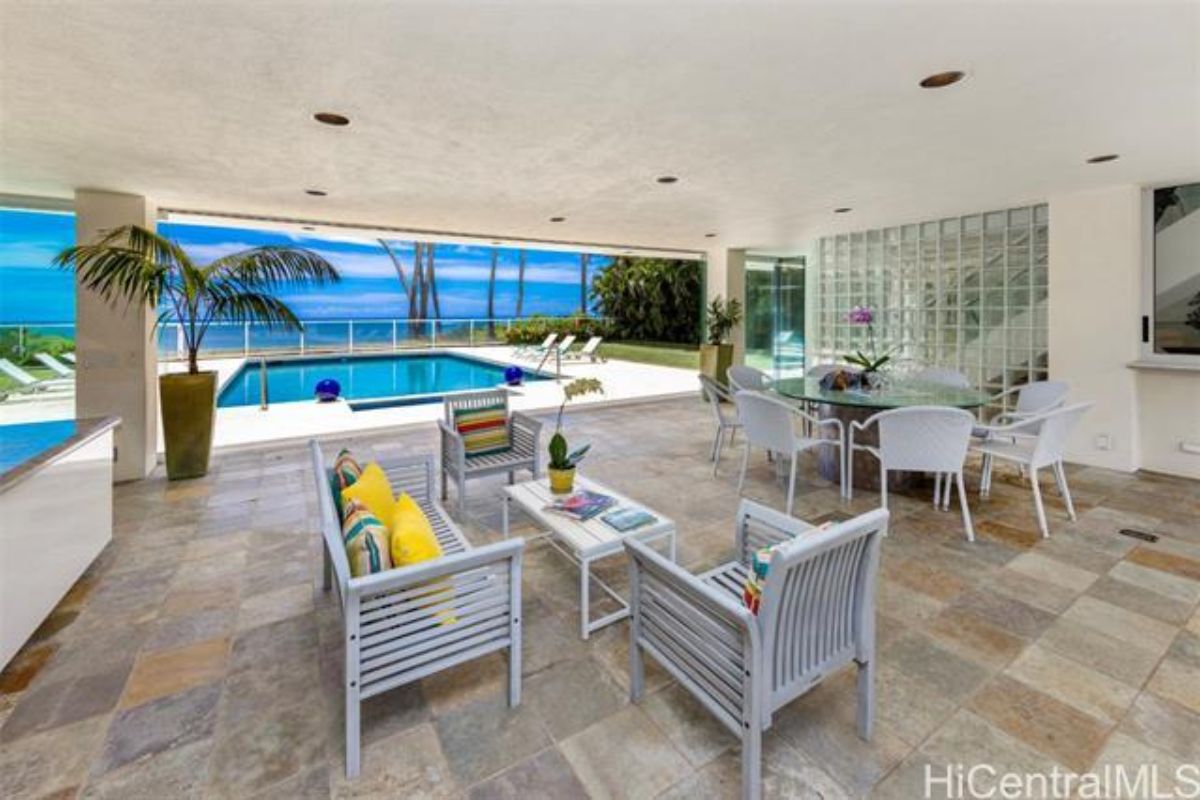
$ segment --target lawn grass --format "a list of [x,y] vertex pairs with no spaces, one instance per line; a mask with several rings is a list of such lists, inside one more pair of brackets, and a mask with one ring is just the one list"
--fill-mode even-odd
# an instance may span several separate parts
[[699,370],[699,351],[697,347],[679,344],[644,342],[616,342],[606,341],[599,350],[605,358],[694,370]]

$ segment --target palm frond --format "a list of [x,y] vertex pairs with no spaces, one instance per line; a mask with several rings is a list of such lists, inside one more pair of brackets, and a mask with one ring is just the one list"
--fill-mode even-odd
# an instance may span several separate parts
[[144,254],[134,249],[103,244],[103,240],[95,244],[73,246],[58,254],[53,262],[56,267],[74,270],[83,286],[98,293],[105,301],[125,300],[131,302],[145,302],[156,305],[168,287],[169,273],[165,266],[146,258]]
[[268,293],[256,290],[238,282],[226,280],[211,282],[208,287],[205,326],[210,322],[255,322],[264,324],[268,329],[280,328],[297,330],[303,327],[300,321],[286,303]]
[[210,263],[203,271],[209,278],[231,278],[249,287],[264,289],[275,288],[282,284],[295,283],[306,283],[318,286],[339,281],[341,276],[328,261],[314,252],[303,248],[272,246],[261,246],[219,258]]

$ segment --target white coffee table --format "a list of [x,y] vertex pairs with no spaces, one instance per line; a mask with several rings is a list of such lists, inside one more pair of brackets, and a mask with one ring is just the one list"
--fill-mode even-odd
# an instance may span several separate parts
[[508,539],[510,504],[514,503],[546,529],[545,540],[580,567],[580,599],[581,637],[586,640],[593,631],[627,617],[630,613],[625,599],[600,579],[595,579],[601,588],[621,605],[621,609],[593,620],[589,608],[589,589],[592,561],[624,554],[623,540],[631,536],[643,542],[668,539],[670,560],[676,561],[676,529],[673,521],[644,505],[636,502],[594,481],[579,477],[575,481],[576,489],[584,489],[612,496],[616,502],[610,509],[638,507],[657,517],[656,521],[625,533],[618,532],[600,519],[601,515],[584,522],[545,509],[560,497],[550,492],[547,478],[543,477],[504,487],[505,501],[503,505],[502,528],[504,537]]

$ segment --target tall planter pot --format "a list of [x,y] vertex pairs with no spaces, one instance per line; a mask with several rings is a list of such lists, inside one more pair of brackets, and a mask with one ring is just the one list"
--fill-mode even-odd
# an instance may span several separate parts
[[195,374],[185,373],[166,374],[158,377],[162,409],[167,475],[170,480],[201,477],[207,473],[211,450],[215,415],[217,373],[212,370]]
[[702,373],[724,386],[728,385],[727,372],[732,362],[733,354],[733,344],[714,345],[710,344],[702,344],[700,350],[700,361]]

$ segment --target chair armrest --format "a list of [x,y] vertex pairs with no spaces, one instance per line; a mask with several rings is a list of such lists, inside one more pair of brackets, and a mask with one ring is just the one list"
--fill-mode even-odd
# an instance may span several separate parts
[[520,412],[513,412],[509,419],[511,440],[514,448],[520,452],[536,455],[540,442],[540,436],[543,424],[538,420]]
[[439,418],[437,422],[440,434],[442,468],[456,475],[460,474],[465,468],[465,446],[461,435],[451,426]]

